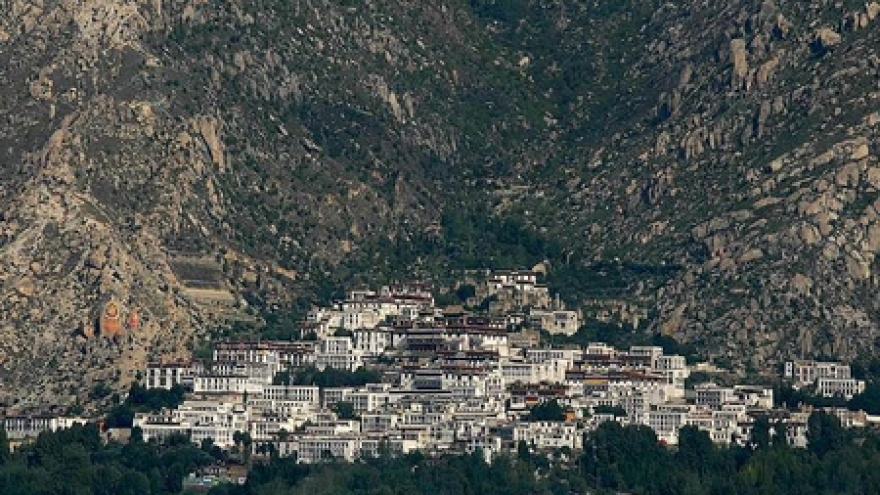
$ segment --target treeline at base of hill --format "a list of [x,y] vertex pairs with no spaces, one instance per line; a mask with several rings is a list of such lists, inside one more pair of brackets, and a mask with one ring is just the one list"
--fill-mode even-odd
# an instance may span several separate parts
[[582,453],[563,449],[538,454],[521,442],[515,452],[495,456],[491,463],[485,462],[483,452],[429,458],[417,452],[401,456],[385,455],[353,463],[340,462],[329,455],[320,464],[298,464],[295,458],[279,458],[272,450],[261,449],[260,455],[228,455],[207,442],[200,448],[190,444],[185,436],[171,438],[164,443],[145,442],[136,428],[127,444],[103,441],[96,426],[81,426],[46,434],[10,453],[6,436],[0,429],[0,491],[3,495],[60,494],[140,495],[185,493],[185,476],[217,463],[233,461],[251,465],[245,485],[228,484],[212,487],[211,495],[273,495],[277,494],[344,495],[559,495],[626,492],[637,494],[880,494],[880,431],[844,429],[833,415],[814,413],[808,422],[808,448],[793,448],[786,442],[782,425],[759,419],[742,447],[714,445],[706,433],[693,427],[683,427],[677,447],[663,446],[650,428],[606,422],[586,437]]
[[720,446],[712,443],[707,433],[692,427],[682,428],[678,447],[666,447],[659,443],[653,431],[645,426],[622,426],[614,422],[606,422],[586,438],[584,451],[575,453],[565,449],[535,455],[523,442],[515,452],[486,463],[481,452],[468,455],[427,458],[417,453],[399,457],[381,457],[356,463],[337,463],[330,459],[322,465],[302,465],[289,458],[274,459],[266,464],[254,466],[245,486],[220,486],[211,491],[213,495],[273,495],[278,494],[343,495],[564,495],[593,493],[674,494],[863,494],[880,493],[880,433],[842,429],[837,417],[817,412],[809,420],[809,448],[793,448],[786,443],[781,427],[766,420],[758,420],[745,446]]
[[96,424],[78,425],[55,432],[43,432],[37,439],[10,452],[7,434],[0,428],[0,494],[5,495],[130,495],[177,494],[183,491],[183,480],[190,473],[216,462],[215,457],[191,443],[186,436],[171,437],[164,444],[145,442],[137,428],[133,430],[132,438],[125,444],[104,441]]

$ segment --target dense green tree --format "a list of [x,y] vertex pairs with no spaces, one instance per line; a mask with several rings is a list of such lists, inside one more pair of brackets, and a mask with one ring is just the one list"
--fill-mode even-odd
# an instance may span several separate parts
[[[328,367],[323,370],[319,370],[314,367],[308,367],[296,371],[289,379],[294,385],[315,385],[323,388],[330,387],[357,387],[372,383],[381,383],[382,379],[381,374],[373,370],[369,370],[362,367],[353,372]],[[280,379],[285,379],[283,375]]]
[[593,407],[593,414],[611,414],[617,417],[623,417],[627,416],[626,410],[619,406],[614,406],[601,405]]
[[699,429],[693,426],[685,426],[679,430],[679,442],[675,454],[675,459],[682,466],[701,475],[706,475],[709,471],[715,467],[716,448],[707,432]]
[[218,461],[222,461],[226,460],[226,454],[219,446],[215,445],[211,438],[204,438],[200,444],[200,449]]
[[808,422],[808,430],[807,434],[809,450],[821,457],[833,450],[839,449],[845,445],[849,440],[849,432],[841,426],[840,421],[837,417],[823,412],[815,412],[810,415]]
[[528,462],[531,458],[531,453],[530,449],[528,445],[524,440],[520,440],[517,445],[517,455],[519,459]]
[[659,489],[659,485],[669,473],[671,455],[667,449],[660,445],[652,429],[644,426],[632,426],[624,427],[616,422],[604,422],[588,438],[584,448],[583,466],[588,477],[599,487],[620,490],[631,490],[652,493]]
[[333,409],[341,420],[352,420],[359,419],[353,403],[345,401],[341,401],[336,403],[333,407]]
[[[822,458],[807,449],[795,449],[777,440],[760,449],[712,445],[706,433],[692,427],[685,427],[680,432],[678,446],[670,449],[661,445],[651,430],[641,426],[621,426],[615,423],[605,423],[587,437],[584,450],[572,465],[555,454],[529,452],[528,445],[520,445],[516,456],[496,455],[492,463],[485,463],[480,452],[431,458],[418,454],[395,457],[390,455],[354,463],[340,463],[330,458],[323,464],[308,466],[297,464],[294,459],[273,458],[268,463],[254,465],[246,487],[225,487],[214,490],[215,495],[251,495],[299,493],[345,495],[405,494],[410,495],[485,494],[492,495],[598,493],[627,492],[637,494],[787,494],[880,493],[880,439],[872,432],[862,432],[863,443],[850,442],[834,443]],[[825,428],[825,432],[833,436],[834,428]]]
[[181,385],[177,384],[170,389],[154,388],[149,389],[137,383],[133,383],[130,389],[125,403],[138,410],[146,410],[157,411],[164,408],[174,408],[182,403],[185,397],[185,390]]
[[1,424],[0,426],[0,466],[6,463],[9,459],[11,455],[10,449],[10,445],[7,433],[5,429]]
[[863,410],[870,414],[875,415],[880,414],[880,383],[874,382],[869,382],[864,392],[853,397],[846,406],[851,410]]
[[158,388],[148,389],[135,382],[130,388],[125,401],[113,407],[106,416],[106,426],[113,428],[131,428],[134,416],[138,412],[158,411],[164,408],[175,408],[183,402],[185,394],[184,388],[178,384],[167,390]]
[[815,472],[814,458],[810,456],[808,452],[785,448],[781,449],[772,448],[756,450],[741,471],[739,478],[749,493],[769,494],[774,493],[784,494],[788,493],[795,494],[815,493],[813,476]]
[[290,371],[284,370],[276,373],[273,377],[273,385],[290,385],[292,377]]
[[33,442],[25,444],[9,455],[0,467],[0,494],[76,495],[159,495],[179,493],[183,476],[211,462],[211,458],[191,445],[148,444],[135,437],[126,445],[111,442],[104,444],[95,424],[41,433]]
[[536,405],[531,408],[527,417],[527,421],[563,421],[565,418],[565,410],[556,399],[551,399],[542,402]]
[[820,396],[815,393],[815,387],[808,387],[797,389],[797,390],[786,384],[774,387],[774,400],[778,407],[786,407],[790,409],[795,409],[803,405],[807,405],[815,407],[843,407],[848,405],[847,399],[840,397],[824,397]]
[[[522,443],[515,455],[496,454],[490,464],[483,461],[483,453],[429,457],[419,453],[395,456],[389,449],[377,458],[342,464],[330,456],[321,465],[299,465],[294,458],[280,458],[273,454],[264,462],[252,464],[246,486],[222,486],[213,490],[214,495],[254,495],[300,493],[346,495],[457,495],[461,494],[514,495],[629,492],[636,494],[793,494],[880,493],[880,436],[873,430],[845,430],[834,416],[816,412],[809,419],[809,449],[792,448],[765,432],[753,441],[757,448],[714,445],[706,433],[690,426],[680,429],[678,446],[662,446],[653,431],[643,426],[622,426],[615,422],[605,422],[586,437],[583,452],[539,452]],[[217,460],[210,454],[216,446],[207,441],[197,448],[184,436],[161,443],[146,443],[135,434],[127,445],[103,442],[95,425],[44,433],[8,456],[0,468],[0,492],[4,495],[179,494],[185,475]],[[782,431],[780,425],[758,419],[758,432]],[[240,448],[250,444],[248,434],[238,431],[234,437]]]
[[253,440],[249,432],[235,431],[233,434],[233,441],[235,444],[237,452],[241,454],[241,457],[247,465],[250,463],[252,451]]
[[772,441],[771,426],[768,418],[764,416],[760,416],[754,420],[752,427],[750,438],[750,444],[753,448],[758,449],[769,447]]
[[112,408],[106,417],[106,426],[109,428],[132,428],[135,412],[134,408],[129,403],[123,403]]

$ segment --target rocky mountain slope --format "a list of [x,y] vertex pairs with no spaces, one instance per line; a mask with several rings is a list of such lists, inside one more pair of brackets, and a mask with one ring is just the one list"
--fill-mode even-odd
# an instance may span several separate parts
[[[285,0],[0,0],[0,403],[87,402],[94,383],[108,379],[125,383],[145,360],[185,354],[213,329],[298,305],[347,280],[374,280],[411,273],[427,277],[465,266],[526,264],[546,259],[577,301],[602,299],[652,313],[652,328],[698,344],[716,360],[755,370],[790,356],[851,356],[873,350],[878,320],[876,253],[880,250],[880,167],[877,156],[880,5],[857,2],[732,1],[716,5],[705,2],[520,0],[405,1]],[[619,258],[618,272],[637,266],[611,291],[599,283]]]
[[877,139],[878,57],[876,51],[880,5],[851,2],[814,3],[806,11],[797,3],[767,1],[691,9],[666,5],[653,13],[644,30],[661,33],[645,45],[643,61],[668,74],[656,105],[640,124],[609,138],[595,150],[586,169],[563,168],[577,186],[539,206],[566,212],[555,233],[579,232],[585,256],[617,256],[680,265],[682,270],[650,298],[659,312],[654,328],[697,343],[717,360],[759,370],[783,357],[814,356],[853,357],[874,352],[877,339],[878,306],[873,294],[878,282],[878,180]]

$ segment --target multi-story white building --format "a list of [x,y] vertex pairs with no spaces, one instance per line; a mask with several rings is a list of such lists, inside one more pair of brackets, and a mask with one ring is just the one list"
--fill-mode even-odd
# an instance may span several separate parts
[[277,443],[279,455],[284,456],[295,456],[297,462],[307,464],[326,462],[330,460],[352,462],[359,459],[379,456],[384,451],[399,454],[404,454],[417,449],[424,449],[428,444],[415,439],[406,437],[401,434],[375,437],[365,436],[361,434],[344,434],[342,435],[301,435]]
[[569,367],[569,363],[564,360],[553,360],[537,363],[538,362],[515,361],[510,360],[500,362],[498,368],[501,377],[506,385],[517,383],[532,384],[536,384],[544,382],[555,383],[564,381],[566,372]]
[[341,329],[350,331],[375,328],[391,317],[400,317],[415,320],[425,311],[433,308],[434,299],[427,287],[421,284],[403,284],[405,285],[383,287],[379,292],[368,290],[354,290],[349,293],[347,299],[336,304],[331,308],[316,308],[309,312],[307,321],[311,327],[316,329],[318,337],[330,337],[334,330]]
[[796,387],[811,385],[815,383],[817,379],[822,378],[845,379],[851,378],[851,369],[849,365],[841,363],[831,362],[805,361],[792,361],[785,363],[784,377],[793,381]]
[[621,407],[626,411],[630,420],[637,421],[638,417],[652,404],[664,403],[673,396],[672,387],[662,375],[644,372],[624,372],[608,371],[600,373],[593,373],[578,371],[571,371],[566,374],[566,383],[569,388],[569,393],[576,397],[583,397],[588,400],[591,406],[604,406]]
[[652,358],[654,371],[666,377],[667,383],[671,385],[671,398],[683,398],[685,395],[685,383],[690,374],[685,358],[677,355],[661,355],[654,358]]
[[69,428],[76,424],[81,425],[85,425],[90,422],[88,419],[79,417],[70,417],[47,415],[12,415],[4,418],[2,424],[7,436],[11,440],[22,440],[30,438],[36,438],[41,432],[54,432],[63,429]]
[[477,284],[475,297],[469,300],[468,304],[475,305],[490,297],[494,296],[497,300],[490,305],[490,309],[501,307],[508,308],[561,309],[562,304],[558,301],[554,302],[546,286],[537,283],[537,273],[526,271],[498,271],[486,273],[486,279]]
[[210,374],[205,374],[194,377],[194,382],[193,391],[198,394],[225,394],[229,393],[246,394],[261,394],[267,385],[265,381],[244,375]]
[[331,408],[340,402],[346,402],[346,399],[350,393],[354,393],[356,389],[352,387],[329,387],[323,389],[321,399],[323,408],[327,409]]
[[295,420],[298,424],[307,420],[315,414],[320,411],[320,406],[310,402],[278,399],[265,399],[258,396],[248,397],[247,404],[252,411],[254,415],[275,415]]
[[729,445],[735,437],[738,430],[738,424],[745,419],[745,407],[742,407],[740,411],[732,411],[728,410],[718,411],[699,408],[695,408],[690,410],[687,417],[687,424],[698,428],[707,432],[710,438],[715,443]]
[[134,426],[140,427],[146,440],[153,438],[163,439],[175,434],[189,435],[192,442],[198,444],[207,439],[211,439],[214,444],[222,448],[229,448],[235,445],[234,438],[235,432],[249,432],[249,410],[244,404],[223,400],[192,399],[185,402],[173,410],[165,410],[158,413],[139,413],[135,415]]
[[582,358],[586,359],[587,357],[600,356],[610,358],[616,356],[619,352],[614,347],[602,342],[591,342],[586,347],[583,352]]
[[263,414],[259,415],[253,415],[248,423],[248,431],[251,437],[254,442],[261,442],[270,441],[276,438],[284,432],[288,433],[293,432],[298,428],[305,424],[305,420],[299,420],[294,416],[282,414]]
[[360,415],[362,431],[366,433],[375,432],[387,432],[396,429],[401,420],[399,415],[396,413],[365,413]]
[[379,326],[374,328],[363,328],[354,330],[353,335],[353,340],[354,348],[362,353],[366,356],[376,356],[380,355],[393,346],[392,329]]
[[194,377],[203,371],[202,364],[194,362],[176,361],[175,362],[159,363],[149,363],[141,381],[143,386],[150,389],[155,388],[170,389],[176,385],[184,387],[185,389],[192,390],[194,383]]
[[327,337],[321,340],[318,349],[316,356],[316,367],[321,370],[328,368],[332,368],[351,371],[355,371],[363,365],[363,352],[357,349],[355,349],[351,338],[346,336],[340,336],[338,337]]
[[607,396],[597,402],[603,405],[608,405],[622,408],[631,420],[635,421],[644,414],[649,411],[652,405],[661,404],[666,401],[666,387],[651,384],[646,386],[634,386],[630,383],[626,382],[614,382],[609,384]]
[[342,327],[343,315],[343,311],[337,307],[331,308],[314,308],[307,314],[306,326],[309,330],[314,332],[319,339],[333,335],[334,332]]
[[581,349],[567,349],[545,348],[533,348],[531,349],[526,349],[524,353],[525,361],[533,363],[541,363],[551,361],[562,361],[566,362],[568,367],[572,367],[574,363],[582,358],[583,352]]
[[676,445],[678,442],[679,429],[688,423],[689,409],[685,406],[676,406],[674,407],[657,407],[652,410],[645,412],[640,419],[640,423],[652,428],[660,441],[670,445]]
[[733,387],[735,399],[735,404],[741,404],[749,408],[770,410],[775,406],[774,399],[773,389],[769,387],[748,385],[736,385]]
[[341,329],[352,331],[359,329],[371,329],[377,327],[382,320],[381,314],[376,311],[351,309],[343,311]]
[[695,404],[699,406],[705,406],[711,409],[721,409],[723,405],[731,403],[735,401],[736,397],[733,387],[722,387],[712,383],[703,383],[694,386],[695,398]]
[[516,444],[521,441],[538,449],[557,449],[565,447],[572,449],[583,449],[583,430],[579,430],[576,423],[558,422],[521,422],[513,426],[513,440]]
[[656,346],[631,346],[628,352],[628,355],[634,357],[641,357],[646,359],[650,368],[657,368],[657,360],[663,355],[663,351],[662,347]]
[[244,376],[254,383],[265,384],[271,383],[279,367],[270,364],[257,362],[219,361],[214,361],[201,373],[219,376]]
[[386,390],[373,390],[365,389],[350,392],[344,395],[344,402],[350,403],[355,411],[359,413],[368,412],[373,412],[378,411],[388,405],[390,401],[390,393]]
[[579,319],[577,311],[557,310],[553,311],[533,310],[529,314],[527,319],[532,328],[536,327],[553,335],[557,334],[562,335],[574,335],[579,330]]
[[505,357],[509,355],[510,349],[507,333],[504,329],[484,328],[480,328],[461,326],[456,326],[439,329],[438,334],[447,344],[451,350],[470,351],[489,351],[498,353],[499,356]]
[[276,373],[287,366],[307,366],[314,362],[316,342],[263,341],[234,342],[219,342],[213,352],[213,362],[250,363],[261,363],[270,367],[272,373]]
[[261,398],[272,400],[283,400],[320,405],[320,388],[316,386],[277,385],[276,385],[269,385],[264,387],[261,394]]
[[292,440],[279,442],[279,455],[284,456],[295,456],[299,463],[309,464],[333,460],[351,462],[357,459],[359,451],[359,439],[355,435],[347,436],[326,435],[322,436],[300,436]]
[[841,397],[849,400],[855,395],[863,393],[866,387],[865,381],[851,378],[841,378],[821,377],[816,380],[816,390],[817,394],[823,397]]

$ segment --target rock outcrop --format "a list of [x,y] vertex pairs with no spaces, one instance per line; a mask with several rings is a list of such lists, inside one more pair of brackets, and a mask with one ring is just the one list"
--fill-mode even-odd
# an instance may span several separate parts
[[790,357],[852,356],[877,348],[880,305],[873,296],[880,284],[880,145],[878,29],[880,6],[817,2],[808,9],[796,1],[669,2],[652,9],[636,2],[526,2],[530,8],[501,11],[486,5],[396,0],[352,6],[331,2],[206,2],[190,0],[10,0],[0,15],[0,291],[0,403],[87,403],[93,382],[110,380],[122,388],[148,359],[185,353],[217,328],[260,321],[260,315],[302,307],[348,283],[407,276],[446,276],[451,268],[547,262],[550,278],[587,305],[605,297],[631,314],[656,315],[649,328],[696,344],[711,358],[743,369],[767,366]]

